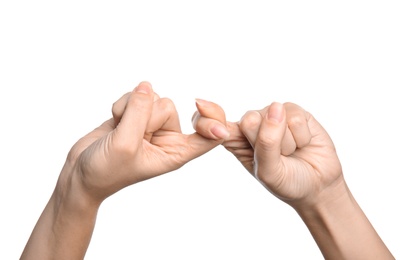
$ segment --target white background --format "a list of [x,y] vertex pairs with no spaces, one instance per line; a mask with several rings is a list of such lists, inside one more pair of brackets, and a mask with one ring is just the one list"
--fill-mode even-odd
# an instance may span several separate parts
[[[0,6],[0,100],[1,117],[0,174],[0,259],[18,259],[29,236],[54,187],[67,153],[75,141],[111,116],[111,104],[143,80],[149,80],[158,95],[171,98],[175,102],[185,134],[193,132],[190,119],[195,109],[194,98],[208,99],[223,106],[230,121],[236,121],[248,110],[262,108],[273,101],[297,103],[312,113],[330,133],[337,147],[347,181],[353,193],[380,235],[397,259],[415,259],[414,246],[415,240],[414,209],[415,190],[413,186],[415,133],[414,119],[415,55],[415,9],[413,1],[361,1],[116,1],[12,1],[1,1]],[[103,202],[86,259],[323,259],[305,226],[293,210],[270,194],[221,146],[174,172],[126,188]]]

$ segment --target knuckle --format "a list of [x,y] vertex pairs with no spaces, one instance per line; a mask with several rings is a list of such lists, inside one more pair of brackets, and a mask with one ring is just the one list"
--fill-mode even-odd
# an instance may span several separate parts
[[295,103],[291,102],[285,102],[283,105],[286,107],[297,106]]
[[295,110],[300,111],[298,110],[302,110],[304,109],[295,103],[291,102],[286,102],[284,103],[283,104],[284,108],[287,110]]
[[293,115],[289,117],[291,118],[287,118],[287,124],[290,129],[297,129],[301,127],[305,124],[304,115],[301,113],[296,113]]
[[174,113],[176,112],[176,108],[174,103],[171,99],[167,98],[161,98],[156,101],[160,103],[159,104],[160,108],[167,113]]
[[[166,120],[166,121],[177,120],[179,116],[174,103],[171,99],[167,98],[160,98],[157,102],[155,110],[153,110],[153,114],[154,112],[158,113],[162,113]],[[198,122],[194,121],[195,125],[199,124]]]
[[252,130],[257,129],[259,124],[261,124],[262,118],[262,116],[256,111],[248,111],[243,117],[240,123],[240,127],[244,130],[248,131]]
[[123,106],[125,106],[131,94],[131,92],[127,92],[120,98],[112,104],[112,109],[113,113],[118,113],[120,114],[123,108]]
[[153,95],[146,95],[142,93],[137,92],[133,91],[135,92],[132,92],[127,101],[128,105],[132,105],[138,107],[143,107],[147,106],[152,103],[153,103]]
[[138,93],[133,94],[135,95],[131,95],[128,101],[129,104],[130,102],[130,105],[137,106],[141,105],[143,101],[138,94]]

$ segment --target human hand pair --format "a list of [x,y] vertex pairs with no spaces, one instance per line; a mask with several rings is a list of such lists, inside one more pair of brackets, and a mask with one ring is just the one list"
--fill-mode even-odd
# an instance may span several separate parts
[[192,119],[196,132],[188,135],[182,133],[177,112],[171,100],[157,96],[148,82],[142,82],[131,92],[124,95],[112,106],[113,117],[82,138],[72,147],[53,193],[38,221],[22,253],[21,259],[83,259],[91,238],[99,206],[107,197],[132,184],[172,171],[221,144],[234,155],[256,179],[260,181],[270,192],[296,209],[313,236],[326,259],[394,259],[352,196],[344,180],[340,163],[333,144],[328,134],[312,115],[299,106],[291,103],[273,103],[265,108],[246,112],[239,122],[227,122],[223,109],[217,104],[200,99],[196,101],[197,110]]
[[335,187],[337,182],[343,182],[341,166],[332,141],[327,133],[312,115],[296,104],[290,103],[283,104],[273,103],[260,110],[247,111],[239,122],[227,122],[224,110],[217,104],[199,99],[196,101],[197,111],[192,119],[196,133],[186,135],[181,132],[178,114],[171,100],[159,97],[152,89],[148,82],[142,82],[131,92],[124,95],[112,106],[113,118],[105,122],[99,127],[78,141],[73,147],[68,156],[68,164],[78,170],[73,176],[87,197],[99,202],[126,186],[160,175],[179,168],[189,161],[203,154],[222,143],[225,148],[235,155],[248,171],[262,183],[271,193],[291,205],[312,203],[315,198],[328,187]]

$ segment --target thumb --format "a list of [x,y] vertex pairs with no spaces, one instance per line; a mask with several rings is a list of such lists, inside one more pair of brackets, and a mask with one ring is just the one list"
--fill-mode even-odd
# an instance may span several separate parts
[[141,82],[134,90],[129,97],[124,113],[119,124],[115,130],[114,134],[114,139],[117,138],[117,141],[128,146],[133,145],[135,148],[140,146],[144,137],[145,131],[152,112],[153,100],[154,93],[152,89],[151,84],[147,82]]
[[274,181],[280,179],[280,174],[283,174],[282,170],[281,153],[281,145],[287,127],[286,118],[286,113],[283,105],[275,102],[270,105],[260,126],[255,147],[255,152],[254,157],[256,165],[255,175],[258,179],[264,182]]

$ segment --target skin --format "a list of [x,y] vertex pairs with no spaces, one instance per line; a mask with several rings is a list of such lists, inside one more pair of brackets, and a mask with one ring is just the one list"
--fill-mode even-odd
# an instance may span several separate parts
[[83,259],[89,244],[95,224],[99,207],[104,200],[121,189],[141,181],[161,175],[179,168],[189,161],[205,153],[220,144],[223,140],[214,140],[205,138],[197,133],[186,135],[181,132],[177,112],[172,102],[168,99],[158,97],[148,82],[142,82],[130,93],[124,94],[113,106],[113,117],[79,140],[72,148],[60,175],[55,189],[36,225],[25,247],[20,259]]
[[91,239],[99,207],[109,196],[126,187],[177,169],[220,144],[232,153],[258,181],[274,195],[295,209],[306,224],[326,259],[394,259],[352,196],[344,180],[341,167],[332,141],[321,125],[307,111],[292,103],[283,104],[274,103],[261,110],[247,112],[239,122],[227,122],[224,111],[216,104],[200,99],[196,100],[197,111],[192,120],[196,132],[189,135],[182,134],[175,105],[168,99],[158,97],[148,82],[142,82],[133,91],[122,96],[113,106],[113,117],[79,140],[72,148],[63,167],[54,191],[35,227],[24,249],[20,259],[83,259]]
[[268,191],[295,209],[308,228],[320,249],[325,259],[395,259],[381,239],[350,192],[343,175],[342,168],[333,143],[327,132],[311,114],[296,104],[290,103],[281,104],[275,102],[260,110],[248,111],[239,122],[226,122],[222,108],[214,103],[198,99],[197,104],[198,111],[193,116],[193,126],[201,135],[211,138],[215,137],[212,130],[215,124],[225,124],[230,134],[223,144]]

